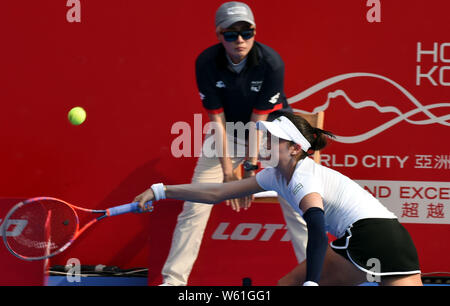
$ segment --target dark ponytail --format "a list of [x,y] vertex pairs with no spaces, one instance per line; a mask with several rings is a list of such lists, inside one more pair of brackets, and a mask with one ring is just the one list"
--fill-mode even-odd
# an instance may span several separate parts
[[[281,116],[284,116],[290,120],[310,143],[312,147],[307,151],[318,151],[326,147],[328,142],[328,138],[336,138],[331,132],[320,129],[321,128],[312,127],[308,121],[300,115],[296,115],[290,112],[276,111],[270,114],[270,119],[274,119]],[[313,152],[308,153],[304,152],[298,157],[301,159],[313,154]]]
[[326,147],[327,143],[327,136],[331,138],[335,138],[335,137],[331,132],[323,130],[319,128],[312,127],[314,136],[314,140],[311,144],[311,150],[316,151],[320,150]]

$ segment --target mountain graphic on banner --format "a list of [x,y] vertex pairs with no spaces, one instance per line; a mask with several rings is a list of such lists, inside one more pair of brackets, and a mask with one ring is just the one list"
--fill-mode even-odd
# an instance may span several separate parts
[[[424,106],[408,91],[398,83],[384,76],[371,73],[349,73],[336,76],[325,80],[288,99],[289,104],[293,104],[303,100],[316,93],[326,88],[344,80],[355,78],[367,77],[380,79],[387,82],[396,88],[412,102],[414,108],[406,112],[402,112],[396,106],[381,106],[376,102],[371,100],[367,100],[356,102],[351,99],[344,90],[339,89],[328,93],[327,99],[325,103],[314,108],[312,112],[294,108],[294,112],[309,114],[327,110],[332,100],[339,97],[343,97],[351,107],[355,109],[372,108],[376,109],[379,113],[392,113],[398,116],[366,132],[353,136],[348,136],[336,135],[336,141],[343,143],[358,143],[369,139],[377,135],[403,121],[407,122],[414,125],[428,125],[437,123],[446,126],[450,126],[450,113],[438,117],[429,111],[433,109],[446,108],[450,108],[450,103],[437,103]],[[413,120],[409,118],[418,114],[423,114],[428,119],[420,120]]]

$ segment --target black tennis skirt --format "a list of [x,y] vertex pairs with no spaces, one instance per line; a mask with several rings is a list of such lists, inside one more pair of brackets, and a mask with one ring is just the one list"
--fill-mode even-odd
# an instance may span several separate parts
[[332,242],[330,245],[334,251],[343,256],[361,270],[371,275],[380,276],[407,275],[420,273],[419,261],[416,249],[412,240],[408,232],[396,219],[370,218],[359,220],[351,225],[347,230],[344,236]]

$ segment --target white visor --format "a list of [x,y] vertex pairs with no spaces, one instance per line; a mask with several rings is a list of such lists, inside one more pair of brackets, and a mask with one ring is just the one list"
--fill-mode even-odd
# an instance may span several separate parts
[[279,138],[291,141],[295,143],[300,145],[303,151],[307,152],[311,145],[308,140],[304,137],[294,124],[287,118],[283,116],[281,116],[271,121],[257,121],[257,130],[267,130],[273,135]]

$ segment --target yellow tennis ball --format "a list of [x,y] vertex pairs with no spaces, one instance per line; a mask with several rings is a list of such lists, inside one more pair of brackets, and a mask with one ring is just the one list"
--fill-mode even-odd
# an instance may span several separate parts
[[86,114],[85,110],[81,107],[75,107],[71,109],[68,114],[68,119],[72,125],[79,125],[83,123],[86,119]]

